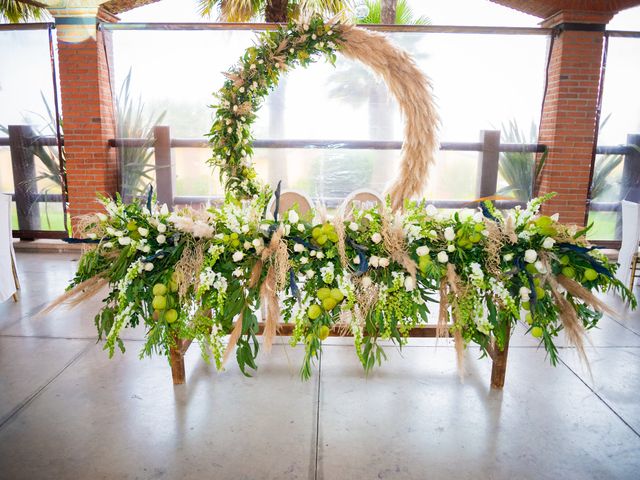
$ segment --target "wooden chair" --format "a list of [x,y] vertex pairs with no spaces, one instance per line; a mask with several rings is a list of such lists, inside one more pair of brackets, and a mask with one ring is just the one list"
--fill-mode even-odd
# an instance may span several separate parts
[[349,217],[353,209],[353,206],[359,204],[365,207],[369,207],[377,204],[381,206],[384,205],[384,200],[377,192],[367,189],[360,189],[354,191],[349,194],[343,203],[343,209],[345,217]]
[[[300,215],[304,215],[313,208],[313,203],[309,196],[301,192],[293,190],[283,190],[280,195],[279,210],[280,214],[296,206]],[[268,211],[273,215],[275,211],[275,196],[269,201]]]

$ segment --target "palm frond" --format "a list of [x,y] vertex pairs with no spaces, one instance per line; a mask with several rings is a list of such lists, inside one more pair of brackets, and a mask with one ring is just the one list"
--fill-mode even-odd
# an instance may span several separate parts
[[36,2],[24,2],[16,0],[0,0],[0,18],[5,18],[8,22],[13,23],[25,22],[31,20],[41,20],[45,11],[44,6],[39,4]]

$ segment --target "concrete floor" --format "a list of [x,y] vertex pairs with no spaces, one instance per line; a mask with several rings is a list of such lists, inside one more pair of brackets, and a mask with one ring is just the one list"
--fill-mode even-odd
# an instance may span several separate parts
[[505,389],[501,392],[489,390],[490,361],[477,359],[477,348],[467,351],[467,373],[462,384],[456,373],[453,348],[447,341],[415,340],[402,352],[388,348],[389,361],[366,378],[347,339],[330,339],[313,380],[303,383],[297,378],[302,351],[280,344],[259,360],[260,369],[254,378],[244,378],[233,361],[224,373],[217,373],[200,359],[197,347],[187,354],[187,385],[173,388],[168,362],[161,358],[137,360],[143,331],[127,333],[127,354],[109,359],[94,337],[93,315],[98,305],[95,301],[70,312],[63,310],[41,317],[33,315],[62,291],[74,271],[77,254],[22,254],[18,255],[23,287],[19,303],[0,304],[0,479],[295,479],[635,479],[640,478],[640,314],[623,312],[621,320],[603,319],[601,329],[593,333],[589,353],[592,376],[581,366],[572,349],[561,349],[562,363],[555,369],[545,361],[545,353],[519,329],[513,339]]

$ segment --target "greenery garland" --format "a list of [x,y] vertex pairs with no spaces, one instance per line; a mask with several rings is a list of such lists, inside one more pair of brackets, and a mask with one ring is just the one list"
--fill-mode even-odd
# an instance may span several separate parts
[[273,31],[268,31],[261,34],[256,45],[247,49],[238,64],[225,73],[227,79],[217,95],[218,103],[211,108],[216,108],[216,117],[208,136],[213,149],[213,156],[209,161],[210,165],[219,168],[221,180],[227,191],[239,198],[251,197],[266,188],[257,178],[257,174],[250,160],[253,154],[253,139],[251,127],[256,118],[256,113],[265,98],[277,85],[281,74],[290,68],[299,65],[305,67],[316,60],[317,55],[322,55],[333,64],[336,59],[336,51],[340,48],[341,36],[341,25],[335,21],[325,22],[321,16],[315,14],[305,23],[292,23]]

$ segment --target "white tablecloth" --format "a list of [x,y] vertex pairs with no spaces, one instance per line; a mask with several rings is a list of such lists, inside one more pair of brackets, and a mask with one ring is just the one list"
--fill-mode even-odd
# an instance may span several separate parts
[[12,265],[12,258],[15,262],[15,255],[12,242],[11,213],[11,195],[0,194],[0,303],[11,297],[16,291],[16,286],[13,274]]

